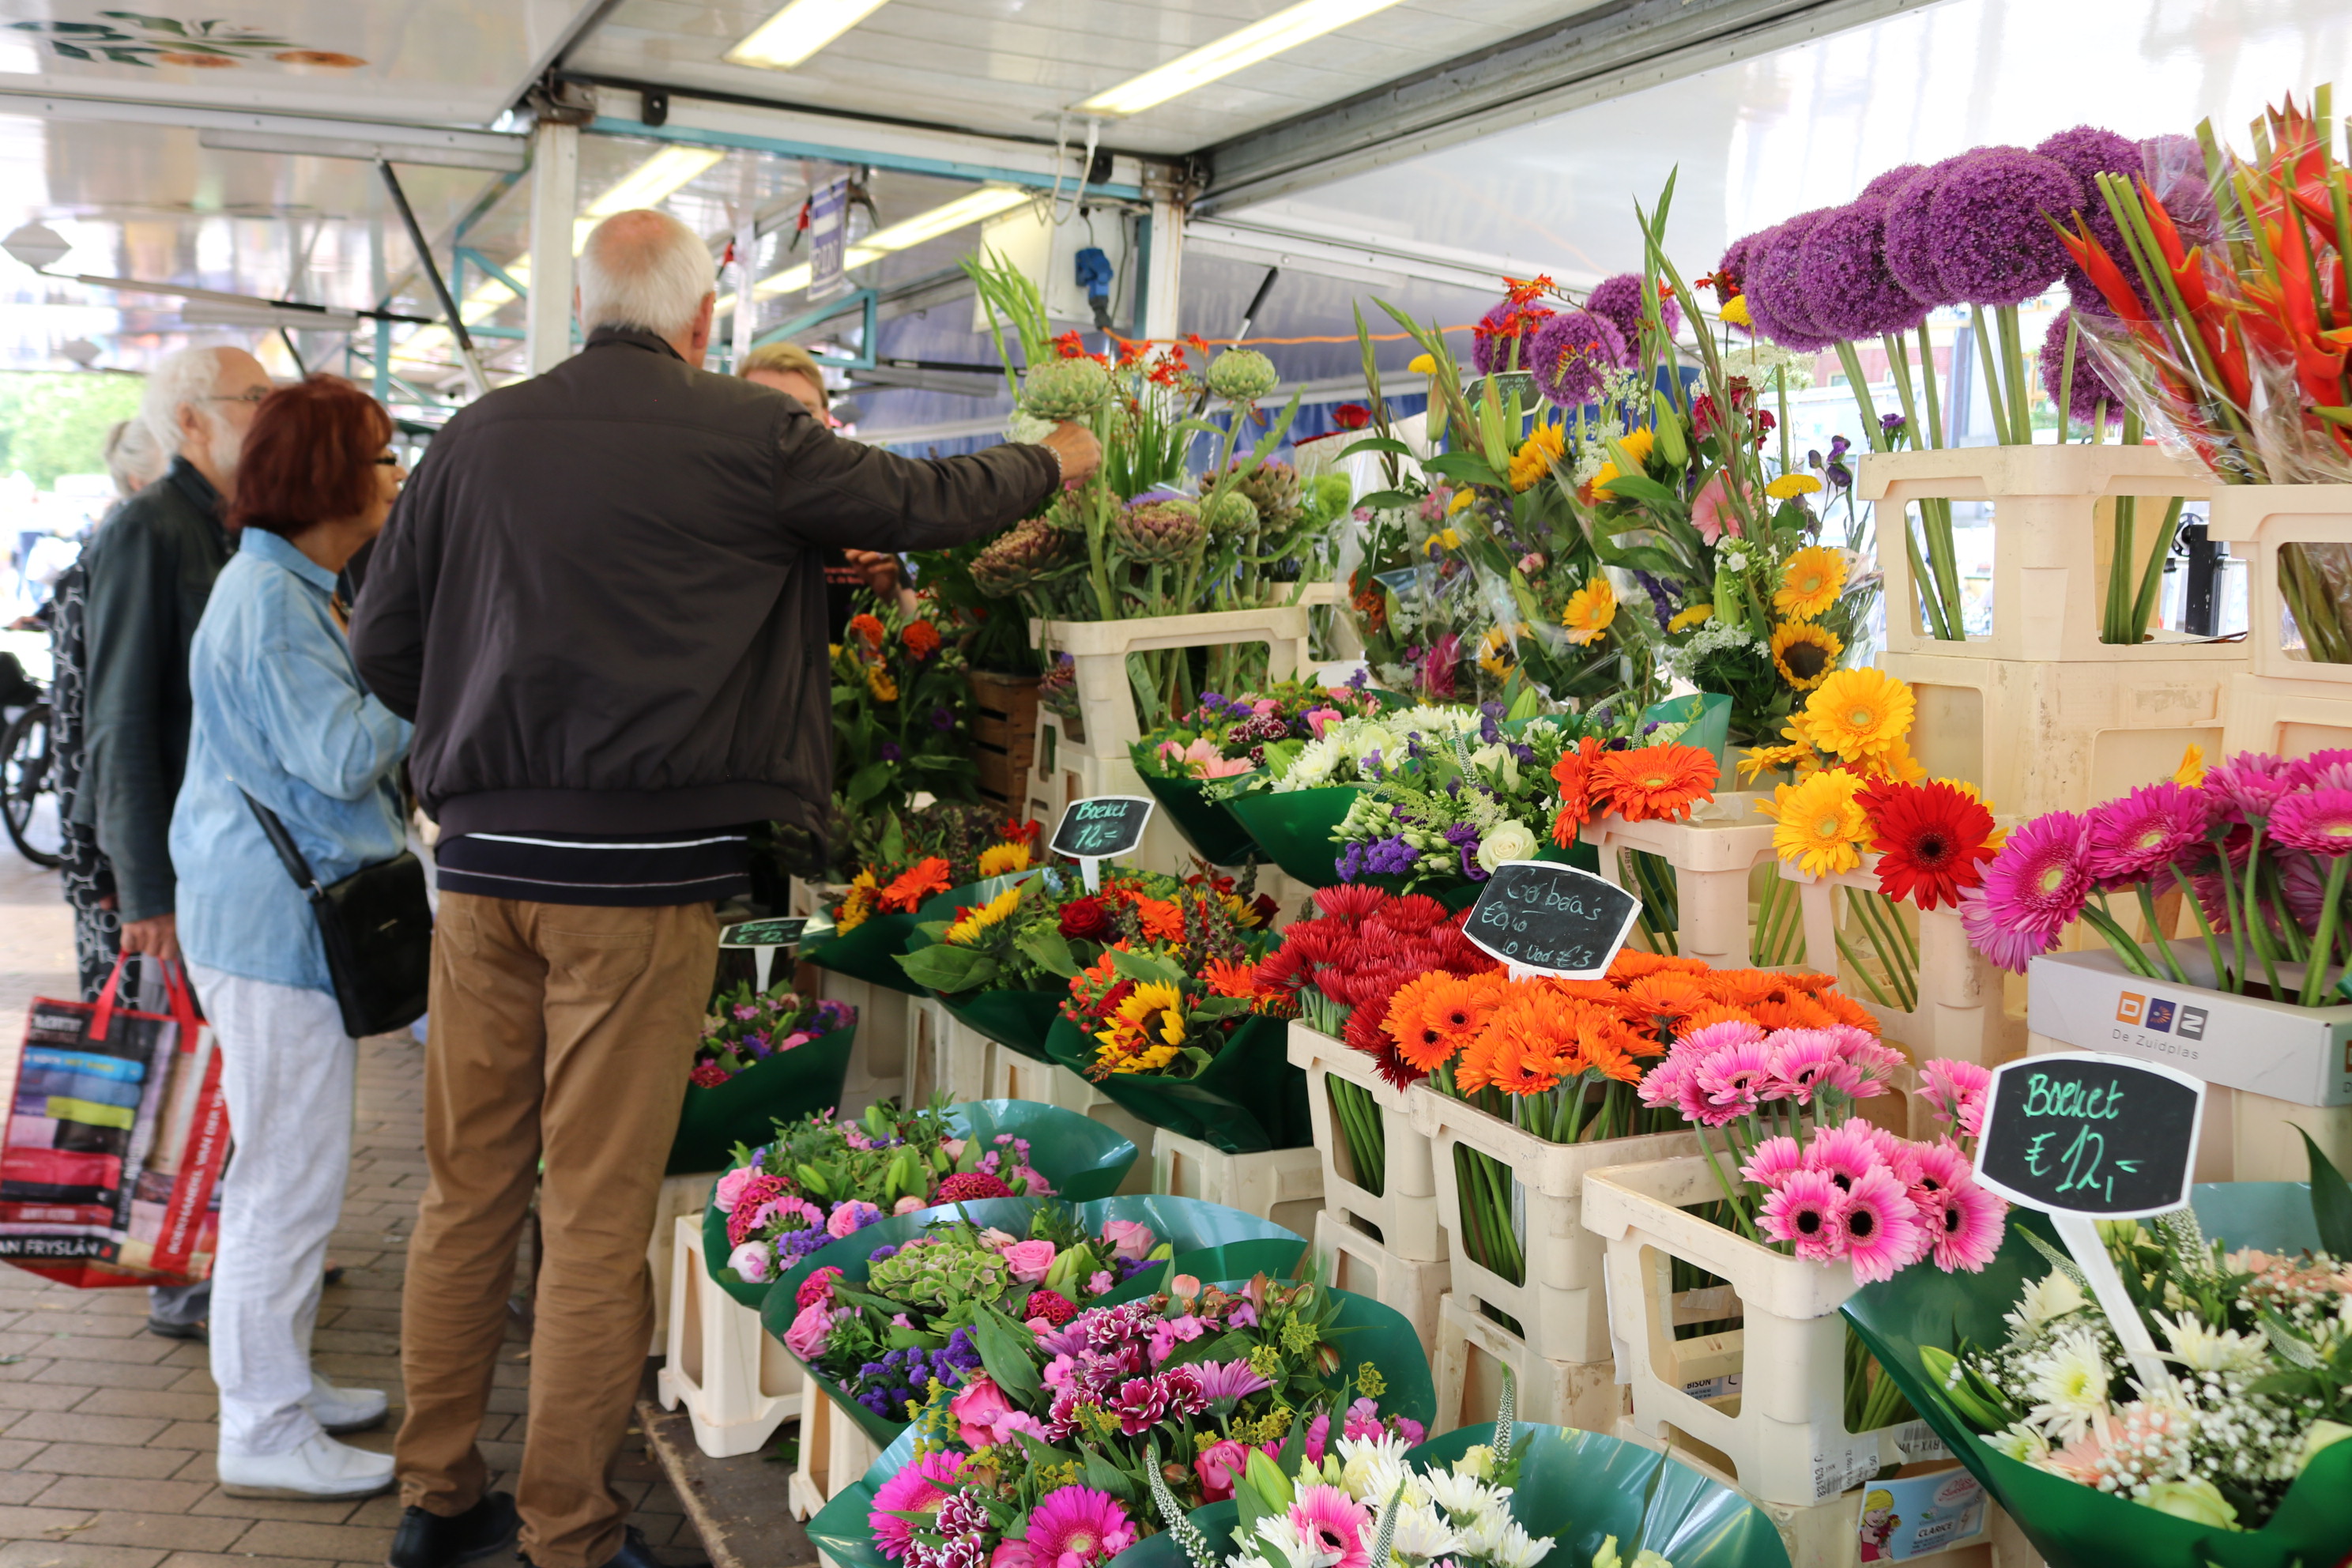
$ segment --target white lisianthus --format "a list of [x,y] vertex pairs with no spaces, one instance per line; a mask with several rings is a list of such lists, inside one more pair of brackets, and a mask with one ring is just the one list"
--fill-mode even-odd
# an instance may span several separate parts
[[1516,820],[1507,819],[1490,829],[1481,840],[1475,858],[1481,868],[1491,873],[1502,864],[1533,858],[1538,843],[1532,830]]

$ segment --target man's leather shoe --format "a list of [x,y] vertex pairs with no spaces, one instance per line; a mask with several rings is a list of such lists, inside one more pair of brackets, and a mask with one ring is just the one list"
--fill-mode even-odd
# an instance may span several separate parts
[[512,1494],[501,1491],[487,1492],[473,1507],[457,1515],[439,1516],[415,1505],[405,1509],[387,1559],[388,1568],[455,1568],[514,1548],[520,1524]]

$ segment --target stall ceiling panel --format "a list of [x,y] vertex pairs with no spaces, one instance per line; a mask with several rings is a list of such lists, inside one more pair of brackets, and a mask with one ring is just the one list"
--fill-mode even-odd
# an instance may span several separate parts
[[593,0],[205,0],[201,8],[163,0],[131,11],[101,0],[0,0],[0,88],[205,107],[487,125],[508,109],[594,11]]
[[[720,57],[775,11],[782,0],[623,0],[565,59],[577,71],[757,97],[798,107],[942,123],[1003,135],[1054,135],[1057,116],[1083,100],[1286,8],[1284,0],[890,0],[802,66],[785,72],[732,65]],[[1597,4],[1599,0],[1483,0],[1474,5],[1404,0],[1297,47],[1131,117],[1105,122],[1104,142],[1129,151],[1176,154],[1362,91],[1438,59],[1480,48]]]

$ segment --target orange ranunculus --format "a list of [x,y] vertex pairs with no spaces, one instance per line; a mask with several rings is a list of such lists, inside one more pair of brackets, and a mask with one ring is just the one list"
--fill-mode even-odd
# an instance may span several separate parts
[[901,641],[911,657],[919,660],[927,658],[939,650],[942,640],[937,627],[928,621],[919,619],[909,623],[901,632]]
[[1686,819],[1693,803],[1711,795],[1720,772],[1711,753],[1697,748],[1669,742],[1629,751],[1604,753],[1594,766],[1596,784],[1605,787],[1614,810],[1628,821]]
[[894,912],[912,912],[927,897],[949,890],[950,862],[942,857],[929,857],[898,876],[879,892],[877,902],[883,910]]
[[1499,977],[1492,972],[1465,978],[1442,970],[1426,973],[1402,985],[1391,996],[1382,1026],[1396,1043],[1399,1056],[1424,1074],[1452,1060],[1485,1029],[1500,997]]
[[878,651],[885,635],[885,629],[881,621],[871,614],[862,613],[852,617],[847,624],[847,630],[861,638],[870,649]]

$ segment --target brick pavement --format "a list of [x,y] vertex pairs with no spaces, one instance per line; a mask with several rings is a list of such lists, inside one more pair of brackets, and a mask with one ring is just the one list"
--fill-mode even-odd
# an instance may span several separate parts
[[[78,1291],[0,1266],[0,1568],[363,1568],[381,1563],[400,1510],[394,1495],[353,1503],[230,1499],[215,1485],[215,1397],[204,1347],[145,1334],[143,1291]],[[402,1406],[397,1354],[401,1273],[425,1167],[421,1145],[421,1050],[403,1037],[362,1043],[353,1166],[331,1256],[348,1271],[321,1301],[313,1364],[338,1384],[386,1389],[394,1407],[386,1427],[348,1440],[386,1451]],[[11,1082],[26,1003],[33,994],[72,995],[71,929],[52,873],[37,872],[0,841],[0,1082]],[[635,1522],[671,1563],[699,1560],[701,1550],[659,1468],[634,1437],[618,1481],[636,1504]],[[528,1344],[509,1336],[481,1445],[493,1468],[515,1465],[527,1421]]]

